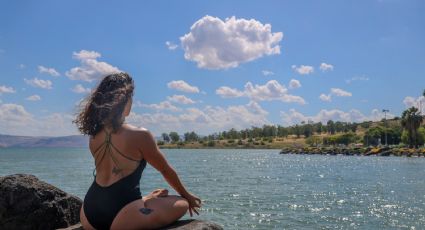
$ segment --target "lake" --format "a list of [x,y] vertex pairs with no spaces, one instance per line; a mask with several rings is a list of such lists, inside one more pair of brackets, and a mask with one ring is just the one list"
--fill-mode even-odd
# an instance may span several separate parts
[[[188,190],[199,196],[203,201],[201,215],[194,218],[214,221],[220,224],[226,229],[403,229],[424,229],[425,223],[425,158],[345,156],[305,155],[280,155],[278,150],[216,149],[165,149],[161,150],[175,169]],[[12,148],[0,150],[0,176],[17,173],[33,174],[43,180],[79,197],[83,198],[93,179],[92,172],[95,163],[87,149],[75,148],[37,148],[33,149]],[[142,196],[157,188],[168,188],[171,194],[176,194],[154,168],[148,165],[143,174],[141,182]],[[189,218],[188,213],[184,218]]]

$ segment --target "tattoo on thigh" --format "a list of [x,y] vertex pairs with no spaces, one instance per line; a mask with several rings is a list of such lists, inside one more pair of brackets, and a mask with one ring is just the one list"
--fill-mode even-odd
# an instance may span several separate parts
[[138,210],[140,211],[140,212],[146,215],[150,214],[153,210],[148,208],[142,208]]

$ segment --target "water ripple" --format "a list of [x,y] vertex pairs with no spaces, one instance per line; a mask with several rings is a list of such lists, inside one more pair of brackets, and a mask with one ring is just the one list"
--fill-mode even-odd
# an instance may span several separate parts
[[[422,229],[425,224],[425,158],[415,158],[391,157],[385,158],[363,157],[295,155],[279,155],[277,150],[180,150],[163,150],[169,162],[173,166],[188,189],[202,198],[203,202],[200,219],[207,219],[221,224],[226,229],[402,229]],[[30,154],[27,149],[0,149],[0,175],[16,173],[31,173],[42,179],[82,198],[86,192],[92,180],[93,161],[86,149],[32,149]],[[160,174],[148,165],[142,178],[141,185],[142,194],[145,195],[156,188],[163,187],[167,188],[173,193]]]

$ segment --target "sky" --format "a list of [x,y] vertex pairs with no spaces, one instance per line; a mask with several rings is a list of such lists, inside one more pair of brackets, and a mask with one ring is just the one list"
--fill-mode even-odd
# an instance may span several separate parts
[[399,116],[407,107],[425,105],[422,95],[425,85],[425,1],[418,0],[322,1],[84,1],[18,1],[0,0],[0,134],[40,136],[58,136],[79,134],[72,121],[78,112],[80,100],[86,98],[102,77],[110,73],[122,71],[129,73],[135,81],[135,93],[132,112],[125,122],[148,129],[157,137],[163,132],[176,131],[180,133],[192,131],[205,135],[234,128],[240,129],[271,124],[287,126],[309,121],[326,123],[329,119],[350,122],[383,119],[382,109],[388,109],[387,117]]

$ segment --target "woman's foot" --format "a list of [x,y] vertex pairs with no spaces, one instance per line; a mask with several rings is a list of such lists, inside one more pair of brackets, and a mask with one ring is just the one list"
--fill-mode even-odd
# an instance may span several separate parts
[[151,193],[146,196],[146,200],[153,198],[161,197],[165,197],[168,196],[168,190],[166,189],[156,189],[151,192]]

